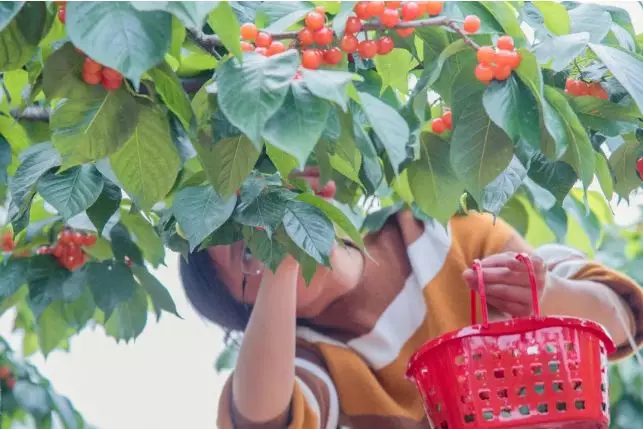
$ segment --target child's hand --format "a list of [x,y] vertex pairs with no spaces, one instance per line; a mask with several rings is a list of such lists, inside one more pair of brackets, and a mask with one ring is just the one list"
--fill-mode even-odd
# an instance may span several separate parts
[[[488,304],[500,311],[513,316],[530,316],[533,311],[532,297],[529,276],[526,264],[516,259],[516,252],[505,252],[490,256],[480,261],[485,285]],[[547,282],[547,270],[543,260],[536,256],[531,256],[535,273],[539,299],[545,290]],[[463,278],[470,288],[477,291],[478,287],[477,273],[470,268],[463,271]]]

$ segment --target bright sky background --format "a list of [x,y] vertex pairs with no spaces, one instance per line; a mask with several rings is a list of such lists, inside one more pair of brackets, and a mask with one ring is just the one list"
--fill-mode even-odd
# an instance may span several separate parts
[[[151,314],[146,329],[134,344],[118,344],[99,330],[87,330],[71,339],[71,352],[55,351],[45,361],[42,356],[35,356],[30,359],[52,383],[59,392],[69,397],[88,421],[100,429],[215,429],[217,399],[227,374],[218,375],[212,366],[222,346],[223,335],[221,330],[201,320],[188,303],[178,280],[178,255],[168,255],[167,266],[154,272],[169,290],[184,321],[165,314],[159,323],[155,323]],[[14,315],[12,311],[0,318],[0,335],[8,339],[16,350],[21,350],[21,337],[11,333]],[[626,8],[630,13],[638,34],[643,30],[643,10],[634,2],[602,2]],[[618,223],[630,223],[641,215],[637,209],[613,205]]]

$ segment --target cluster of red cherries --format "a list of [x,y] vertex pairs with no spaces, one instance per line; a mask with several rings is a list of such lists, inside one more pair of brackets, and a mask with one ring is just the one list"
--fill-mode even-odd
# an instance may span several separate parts
[[603,100],[609,100],[609,95],[599,82],[595,82],[587,83],[583,81],[570,78],[567,78],[565,86],[565,92],[573,96],[591,96]]
[[6,387],[9,391],[13,390],[14,386],[15,388],[16,381],[10,368],[5,366],[1,366],[3,367],[0,367],[0,380]]
[[[304,68],[317,69],[324,64],[333,65],[339,64],[346,54],[358,53],[361,58],[370,59],[378,55],[386,55],[394,49],[394,40],[388,35],[384,35],[375,40],[358,40],[356,34],[364,30],[364,21],[374,20],[386,29],[392,29],[404,22],[412,21],[427,16],[438,16],[444,8],[444,1],[358,1],[354,7],[355,16],[347,17],[343,36],[339,40],[334,32],[327,24],[325,8],[319,6],[305,16],[305,26],[297,34],[297,41],[290,46],[301,48],[301,61]],[[246,52],[255,52],[266,56],[270,56],[283,52],[288,49],[281,41],[273,40],[273,36],[266,32],[259,30],[254,23],[246,23],[241,26],[242,50]],[[475,14],[466,17],[463,23],[463,30],[467,33],[476,33],[480,27],[480,20]],[[402,37],[409,37],[414,33],[414,27],[394,29]]]
[[477,56],[478,64],[475,70],[475,75],[478,80],[484,84],[488,84],[493,80],[503,81],[508,79],[511,74],[521,63],[521,58],[518,52],[514,48],[514,41],[511,36],[505,35],[498,38],[495,49],[493,46],[483,46],[479,48],[476,54]]
[[6,231],[2,233],[2,236],[0,240],[0,244],[2,248],[3,252],[12,252],[15,248],[16,247],[12,232],[10,231]]
[[443,113],[441,117],[435,118],[431,121],[431,128],[433,132],[437,134],[441,134],[448,130],[452,130],[452,113],[449,109]]
[[87,256],[82,247],[90,247],[96,244],[97,239],[95,235],[89,234],[71,229],[66,227],[62,232],[59,233],[57,242],[51,246],[43,246],[38,250],[38,254],[43,255],[51,255],[56,258],[59,264],[70,271],[74,271],[83,266],[87,260]]
[[96,85],[101,84],[106,90],[111,91],[117,90],[121,87],[123,80],[122,74],[116,70],[102,65],[89,57],[86,57],[83,64],[82,77],[85,82],[90,85]]

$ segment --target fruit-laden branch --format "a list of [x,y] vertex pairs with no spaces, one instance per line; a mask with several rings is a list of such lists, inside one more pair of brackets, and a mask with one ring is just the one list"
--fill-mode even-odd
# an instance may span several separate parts
[[[371,31],[375,30],[398,29],[416,28],[436,26],[442,26],[450,28],[461,36],[465,43],[475,50],[479,49],[479,45],[468,36],[465,31],[461,28],[451,19],[445,16],[403,22],[391,27],[385,27],[377,21],[365,22],[362,27],[362,30]],[[215,35],[205,35],[199,32],[188,29],[188,34],[191,39],[206,51],[214,55],[219,55],[216,49],[224,46],[219,37]],[[283,32],[275,33],[265,32],[271,36],[273,40],[292,40],[297,39],[298,31]]]
[[[50,116],[49,108],[37,106],[28,106],[21,109],[14,109],[10,111],[11,116],[16,120],[35,121],[48,121]],[[194,94],[204,85],[211,76],[199,76],[187,78],[182,78],[181,81],[183,88],[188,94]],[[147,94],[149,93],[144,85],[142,85],[139,92],[142,94]]]

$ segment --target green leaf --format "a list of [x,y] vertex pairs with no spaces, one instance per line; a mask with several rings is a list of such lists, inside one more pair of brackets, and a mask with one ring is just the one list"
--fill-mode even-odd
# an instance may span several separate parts
[[236,16],[232,8],[228,2],[222,1],[218,5],[209,15],[208,19],[208,23],[210,26],[219,37],[226,49],[238,58],[240,58],[242,54],[240,43],[240,26]]
[[313,70],[303,69],[302,74],[302,80],[308,90],[315,96],[337,104],[341,107],[343,111],[346,111],[349,98],[347,89],[350,83],[355,79],[357,75],[350,73],[340,71],[322,70]]
[[643,110],[643,60],[640,56],[607,46],[598,44],[590,43],[590,48],[608,68],[614,76],[628,92],[632,97],[642,112]]
[[208,14],[212,8],[216,6],[218,2],[212,1],[182,1],[178,2],[174,1],[137,1],[131,3],[138,11],[165,11],[170,13],[182,21],[185,26],[195,30],[201,30]]
[[585,130],[571,107],[562,93],[552,87],[545,86],[545,98],[559,115],[561,119],[568,137],[568,148],[562,160],[572,166],[586,189],[593,180],[595,159],[592,146],[588,136]]
[[278,148],[267,143],[266,148],[266,152],[271,161],[275,166],[275,167],[283,178],[288,178],[291,172],[298,167],[298,161],[292,156]]
[[563,71],[574,59],[581,55],[587,46],[590,40],[590,35],[586,32],[555,37],[547,39],[536,46],[533,51],[537,58],[539,63],[544,65],[555,72]]
[[0,298],[3,299],[13,295],[22,285],[26,283],[29,263],[26,259],[8,259],[0,263]]
[[243,64],[234,59],[228,60],[217,68],[218,103],[221,109],[228,120],[250,138],[259,150],[261,143],[261,136],[267,122],[279,109],[283,103],[299,64],[299,58],[296,52],[292,50],[270,57],[266,57],[252,53],[245,54]]
[[483,211],[492,213],[498,215],[507,202],[518,190],[522,184],[524,179],[527,175],[527,171],[515,155],[508,167],[503,172],[484,188],[482,195],[479,201],[479,208]]
[[157,278],[143,267],[135,265],[133,265],[132,269],[136,277],[141,285],[150,296],[157,316],[157,320],[160,319],[162,311],[166,311],[175,315],[180,318],[173,300],[167,289],[159,282]]
[[117,70],[133,81],[136,88],[142,74],[162,61],[171,44],[171,15],[162,11],[139,11],[129,2],[97,2],[72,2],[66,6],[66,28],[72,43],[97,62]]
[[316,261],[321,264],[325,265],[329,265],[329,258],[335,236],[335,234],[332,224],[324,215],[322,211],[318,208],[302,202],[294,201],[288,201],[285,206],[285,214],[283,220],[284,230],[293,242]]
[[244,186],[241,192],[241,203],[234,217],[234,220],[244,225],[264,228],[270,237],[274,231],[281,222],[285,213],[285,208],[288,201],[295,197],[295,194],[289,191],[281,189],[272,189],[262,190],[255,196],[251,195],[256,191],[253,189],[248,189]]
[[233,369],[236,363],[239,351],[238,348],[231,345],[227,345],[217,358],[214,366],[215,370],[219,373],[225,370]]
[[275,272],[283,260],[287,255],[287,250],[278,241],[271,238],[267,232],[258,230],[252,228],[244,227],[243,230],[243,236],[244,242],[250,250],[252,255],[264,263],[271,271]]
[[109,234],[115,259],[118,261],[127,261],[128,259],[134,263],[140,265],[144,265],[142,254],[140,248],[132,240],[128,229],[120,222],[111,227]]
[[83,166],[74,167],[59,173],[52,171],[45,173],[39,180],[37,184],[37,190],[39,194],[61,214],[64,220],[66,220],[84,211],[92,205],[97,200],[103,189],[103,177],[93,165],[81,165]]
[[401,165],[407,158],[406,146],[409,140],[410,133],[408,125],[398,112],[390,106],[377,98],[365,92],[360,92],[359,95],[364,112],[373,130],[382,143],[395,172],[397,174]]
[[96,310],[96,305],[90,289],[88,287],[84,287],[82,294],[78,299],[69,303],[60,303],[61,307],[61,312],[68,326],[77,330],[81,330],[92,317]]
[[63,424],[65,429],[77,429],[78,427],[74,413],[73,407],[68,399],[56,393],[50,389],[47,393],[48,393],[49,398],[52,409],[56,411],[61,420]]
[[505,33],[510,36],[515,40],[517,46],[521,47],[528,42],[522,31],[521,26],[514,8],[510,2],[504,1],[486,1],[481,2],[502,27]]
[[637,161],[643,152],[643,144],[637,141],[634,137],[629,136],[625,139],[625,143],[618,147],[611,155],[609,159],[609,164],[614,174],[614,191],[621,197],[627,200],[631,192],[637,188],[643,185],[643,181],[638,176],[636,168]]
[[191,251],[195,249],[203,240],[221,226],[232,215],[237,199],[235,194],[227,200],[222,199],[211,186],[207,185],[185,188],[178,192],[175,196],[172,208],[173,213],[182,229],[186,232]]
[[382,92],[389,86],[399,91],[404,94],[407,94],[409,89],[408,86],[409,70],[412,70],[417,64],[410,52],[404,49],[396,48],[388,54],[376,56],[374,60],[376,67],[382,79]]
[[571,33],[579,33],[586,32],[590,34],[590,41],[593,43],[600,43],[605,37],[610,30],[612,22],[610,14],[604,10],[600,5],[586,3],[588,4],[582,4],[568,12],[571,24]]
[[13,396],[19,406],[25,409],[39,419],[43,418],[50,413],[50,407],[46,388],[26,380],[18,380],[15,385],[12,391]]
[[201,150],[208,150],[207,159],[199,150],[199,154],[207,176],[217,192],[223,199],[227,199],[238,190],[242,182],[248,177],[259,157],[259,152],[256,151],[251,141],[244,134],[231,137],[227,137]]
[[487,88],[483,96],[483,104],[487,114],[497,126],[503,129],[508,136],[516,143],[519,139],[523,139],[535,149],[539,149],[541,137],[540,133],[538,104],[530,91],[513,73],[506,81],[493,81]]
[[436,219],[445,225],[457,209],[460,197],[464,191],[464,186],[457,178],[451,166],[449,155],[450,151],[449,144],[436,135],[429,133],[421,133],[420,138],[420,158],[409,165],[407,169],[409,185],[416,203],[426,214]]
[[353,223],[344,213],[341,209],[329,202],[321,198],[311,194],[303,193],[299,195],[296,200],[309,204],[318,208],[332,221],[346,233],[353,242],[353,243],[361,248],[364,248],[364,244],[361,235],[356,227]]
[[31,200],[35,191],[36,183],[41,176],[50,169],[61,164],[60,156],[50,143],[41,143],[31,147],[27,153],[23,152],[22,161],[13,176],[9,185],[9,189],[11,194],[11,207],[9,211],[9,215],[12,219],[24,212],[26,203]]
[[512,159],[513,147],[509,138],[501,129],[496,126],[486,113],[482,101],[483,85],[475,80],[473,73],[464,71],[456,78],[453,94],[452,114],[454,129],[451,139],[450,158],[452,167],[457,177],[478,200],[481,190],[506,169]]
[[520,235],[525,236],[527,232],[528,228],[529,215],[521,199],[514,197],[509,200],[504,206],[498,216],[511,225]]
[[303,167],[325,129],[330,105],[325,101],[314,96],[301,83],[293,83],[292,89],[286,97],[282,106],[266,124],[263,136],[269,143],[294,156],[299,163],[299,167]]
[[67,339],[69,327],[59,310],[61,305],[51,305],[44,309],[37,322],[37,330],[40,348],[45,357],[52,351],[61,345],[61,343]]
[[304,18],[310,11],[314,9],[312,5],[304,8],[296,10],[288,14],[283,16],[277,20],[273,22],[267,27],[265,29],[266,32],[273,33],[278,33],[286,31],[290,27],[295,24],[304,19]]
[[25,3],[24,1],[13,1],[9,2],[0,2],[0,31],[4,29],[18,13],[21,9]]
[[118,340],[124,339],[127,343],[131,339],[137,338],[143,330],[147,321],[147,313],[148,303],[147,296],[144,289],[136,284],[134,292],[132,297],[116,306],[113,312],[107,320],[105,324],[105,330],[108,335]]
[[96,200],[86,211],[89,218],[96,228],[100,235],[103,231],[109,220],[119,208],[122,196],[122,189],[107,179],[103,179],[104,185],[102,191]]
[[86,98],[63,100],[52,112],[50,125],[54,145],[61,152],[66,166],[78,164],[103,158],[117,151],[130,137],[135,129],[139,112],[138,106],[130,94],[123,88],[116,91],[96,91]]
[[155,268],[164,262],[165,252],[163,242],[152,225],[145,219],[141,216],[122,211],[120,219],[121,223],[125,226],[134,237],[134,240],[143,252],[145,259],[151,263]]
[[[572,187],[576,182],[578,178],[574,170],[568,163],[561,161],[551,161],[542,153],[520,145],[516,152],[524,151],[528,153],[523,159],[519,153],[517,155],[522,161],[524,165],[529,165],[528,172],[528,177],[540,186],[546,189],[547,194],[552,194],[560,203],[566,197]],[[550,204],[545,206],[550,209]],[[551,205],[556,202],[552,200]]]
[[539,9],[544,19],[544,23],[547,29],[552,33],[558,35],[568,34],[571,30],[571,24],[569,14],[563,5],[559,3],[547,1],[536,1],[531,3]]
[[46,96],[50,100],[57,98],[80,99],[88,97],[91,93],[101,93],[100,86],[91,86],[86,84],[82,78],[82,74],[85,56],[77,51],[72,43],[68,42],[48,56],[44,64],[42,86]]
[[154,82],[156,89],[161,96],[165,104],[179,119],[186,130],[190,129],[191,122],[193,114],[189,98],[184,90],[181,82],[176,74],[168,64],[165,62],[148,71],[148,73]]
[[610,201],[612,198],[614,190],[614,184],[608,161],[604,154],[598,152],[595,154],[596,160],[596,175],[598,179],[600,187],[604,194],[607,200]]
[[94,261],[87,264],[87,271],[90,285],[96,304],[105,314],[107,320],[115,308],[133,297],[138,286],[129,268],[123,262],[110,261],[100,263]]
[[153,106],[141,105],[138,121],[131,137],[120,150],[111,156],[110,163],[116,175],[127,193],[137,198],[138,202],[145,208],[149,208],[158,201],[164,198],[173,186],[180,167],[180,160],[178,154],[171,138],[169,126],[166,115],[159,109]]
[[[11,21],[0,33],[0,46],[4,47],[0,51],[0,70],[4,71],[17,70],[24,66],[35,54],[41,37],[46,33],[48,21],[47,8],[45,2],[17,2],[22,6],[18,12]],[[13,7],[9,7],[9,13],[4,16],[5,20],[14,14]]]
[[597,217],[593,211],[588,211],[585,205],[572,195],[569,195],[563,202],[563,207],[567,213],[579,222],[582,227],[582,231],[586,234],[594,251],[596,249],[601,235],[601,226]]
[[364,220],[362,227],[363,230],[371,232],[375,232],[381,229],[385,225],[389,218],[399,212],[402,208],[404,204],[402,200],[396,202],[377,211],[368,214]]

